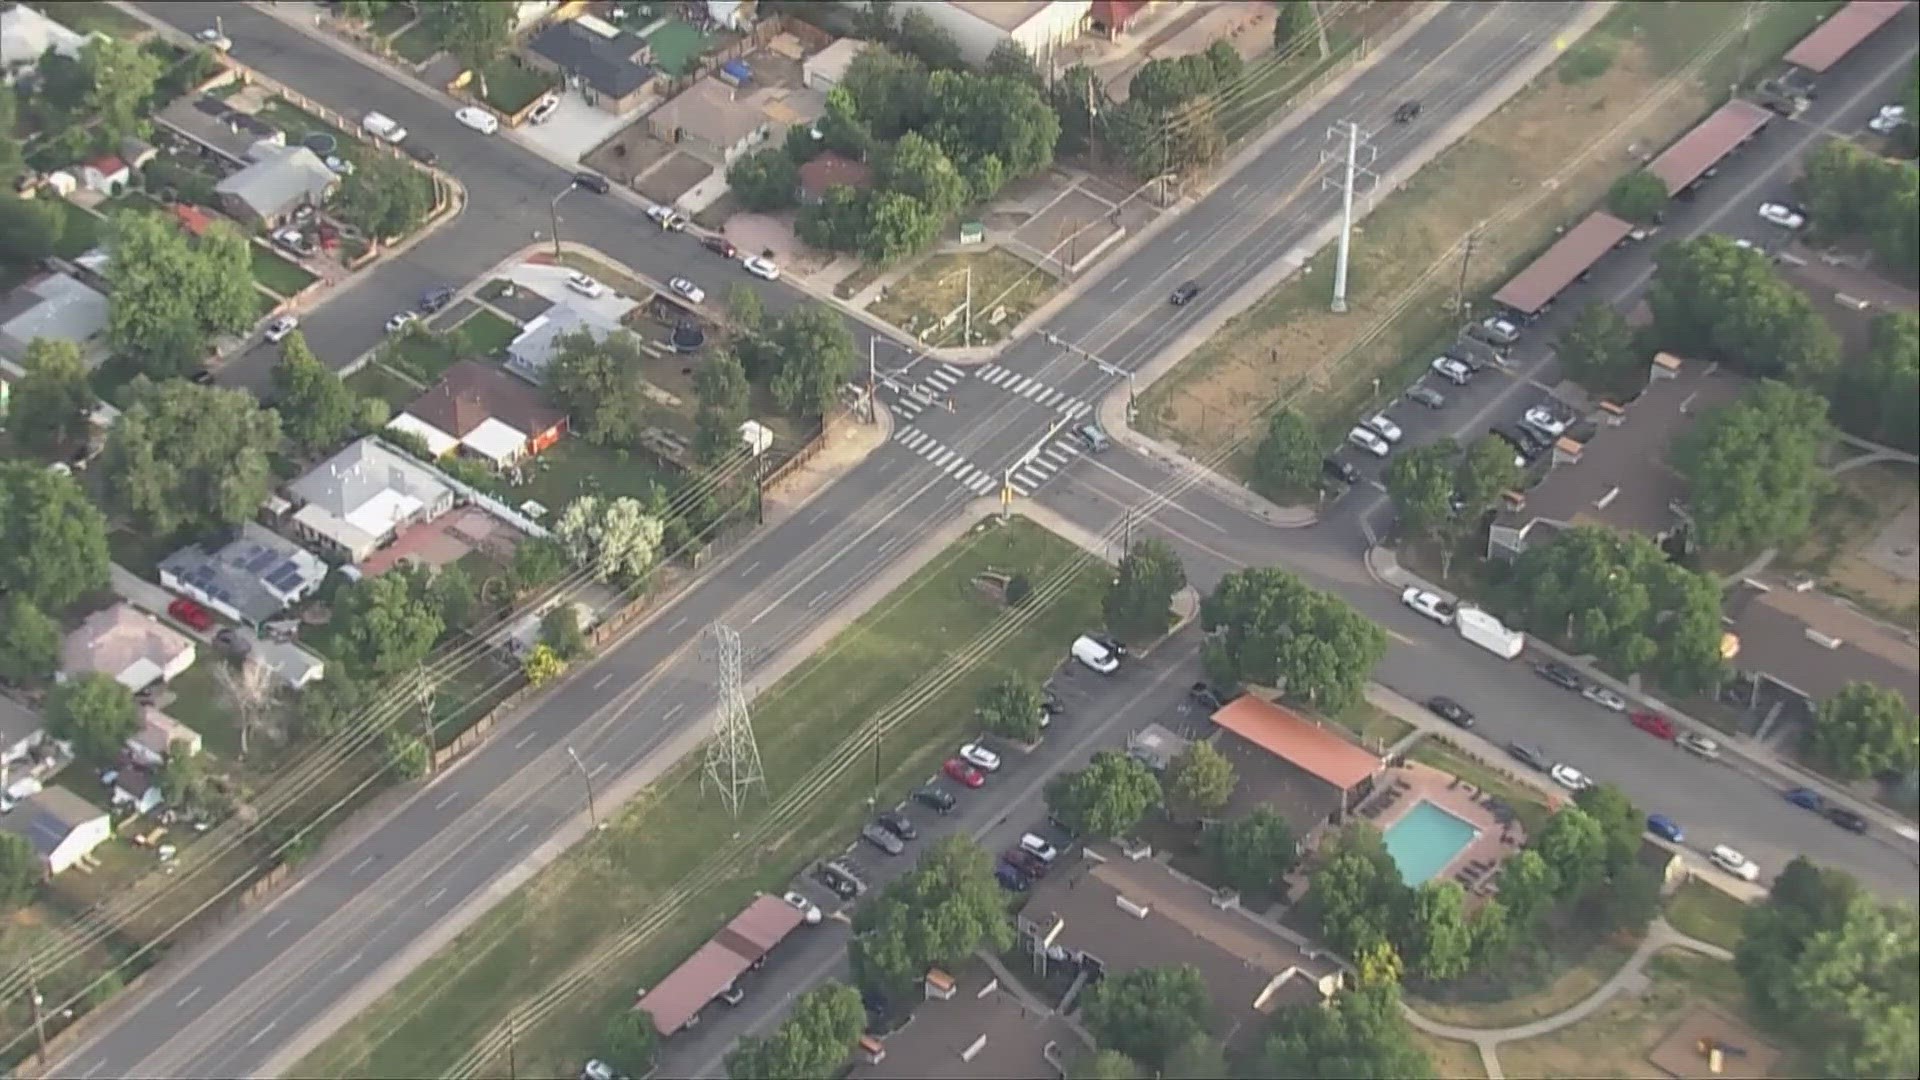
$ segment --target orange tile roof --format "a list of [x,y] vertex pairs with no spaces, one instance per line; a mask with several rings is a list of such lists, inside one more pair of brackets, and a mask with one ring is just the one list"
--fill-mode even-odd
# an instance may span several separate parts
[[192,236],[199,237],[203,235],[215,220],[210,213],[197,207],[176,202],[172,209],[179,222]]
[[1215,723],[1345,792],[1379,770],[1383,764],[1375,755],[1345,740],[1339,735],[1286,708],[1248,694],[1239,697],[1212,715]]

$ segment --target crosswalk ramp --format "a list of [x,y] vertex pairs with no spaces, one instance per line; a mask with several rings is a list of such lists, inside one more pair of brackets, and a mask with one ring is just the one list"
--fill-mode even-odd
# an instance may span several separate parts
[[912,421],[925,411],[948,397],[956,385],[966,378],[966,372],[949,364],[941,363],[919,377],[896,388],[891,407],[892,411],[903,420]]
[[998,484],[994,476],[972,465],[963,455],[921,430],[910,425],[895,430],[892,440],[921,457],[976,495],[988,495],[997,490]]
[[1062,436],[1045,445],[1028,463],[1013,471],[1009,484],[1017,496],[1026,497],[1039,487],[1084,451],[1072,436]]
[[1040,381],[994,364],[987,364],[978,369],[978,377],[990,385],[1033,401],[1042,406],[1054,409],[1071,419],[1092,412],[1092,406]]

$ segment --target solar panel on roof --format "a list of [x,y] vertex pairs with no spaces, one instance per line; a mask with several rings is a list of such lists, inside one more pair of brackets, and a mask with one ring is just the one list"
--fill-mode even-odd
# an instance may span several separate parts
[[247,559],[243,565],[248,572],[258,574],[274,564],[279,558],[278,553],[264,547],[257,547]]
[[274,588],[284,591],[290,590],[300,582],[300,575],[296,568],[283,568],[266,579],[267,583]]

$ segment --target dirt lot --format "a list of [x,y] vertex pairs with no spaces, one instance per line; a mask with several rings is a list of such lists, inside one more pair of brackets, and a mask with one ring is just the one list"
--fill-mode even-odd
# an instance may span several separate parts
[[[871,306],[871,313],[917,336],[966,302],[966,268],[972,269],[973,329],[977,345],[1000,340],[1028,314],[1046,302],[1058,287],[1058,280],[1051,274],[1000,248],[934,255],[889,287],[886,296]],[[944,332],[937,330],[926,340],[957,344],[962,332],[957,324]],[[995,323],[993,314],[1004,307],[1004,315]]]
[[674,148],[651,135],[645,123],[636,121],[605,142],[586,157],[583,162],[586,166],[619,183],[627,184],[675,152]]
[[[1262,425],[1262,417],[1278,400],[1314,397],[1299,408],[1345,415],[1369,393],[1369,381],[1448,329],[1450,297],[1458,246],[1478,222],[1490,223],[1479,239],[1468,285],[1470,294],[1496,287],[1553,239],[1554,230],[1600,200],[1614,179],[1694,125],[1715,103],[1740,40],[1740,7],[1715,5],[1645,4],[1617,8],[1582,44],[1612,52],[1605,72],[1584,81],[1565,83],[1553,68],[1379,205],[1357,233],[1352,258],[1349,315],[1331,315],[1324,304],[1334,261],[1329,253],[1231,323],[1143,396],[1141,422],[1150,433],[1173,439],[1204,460],[1224,461]],[[1775,55],[1820,16],[1823,6],[1771,4],[1763,9],[1753,28],[1751,56]]]
[[688,153],[675,151],[635,181],[634,186],[644,195],[658,203],[670,204],[709,176],[713,170],[712,166]]

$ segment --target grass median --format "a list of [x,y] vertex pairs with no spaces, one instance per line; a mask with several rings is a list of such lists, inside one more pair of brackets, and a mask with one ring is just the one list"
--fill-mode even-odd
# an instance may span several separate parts
[[[518,1028],[514,1063],[522,1075],[571,1075],[597,1045],[607,1019],[683,959],[759,891],[776,889],[811,860],[850,839],[872,793],[888,805],[935,768],[972,729],[972,710],[979,689],[1012,670],[1043,677],[1055,667],[1073,635],[1098,620],[1104,569],[1052,534],[1019,518],[1004,526],[981,529],[955,544],[754,703],[754,726],[768,782],[769,798],[752,797],[736,821],[711,794],[702,796],[698,760],[676,769],[615,816],[607,833],[573,849],[482,919],[295,1067],[301,1076],[438,1076],[491,1035],[522,1002],[538,996],[555,1004],[539,1022]],[[964,671],[906,713],[895,713],[895,702],[1009,613],[972,583],[986,570],[1027,575],[1038,590],[1059,574],[1064,588],[1019,627],[978,653]],[[875,752],[861,729],[881,714],[899,716]],[[836,763],[858,762],[832,783],[809,793],[808,785]],[[601,977],[568,979],[581,965],[610,958]],[[740,868],[715,878],[712,871],[731,860]],[[660,920],[657,931],[635,934],[649,919]],[[689,892],[688,880],[705,873],[702,886]]]
[[1457,319],[1451,308],[1464,238],[1485,222],[1466,270],[1466,295],[1472,299],[1496,288],[1554,240],[1555,232],[1601,201],[1613,182],[1689,129],[1725,98],[1728,84],[1784,51],[1835,6],[1832,2],[1759,4],[1749,36],[1740,31],[1747,5],[1627,4],[1618,6],[1555,65],[1382,201],[1356,230],[1350,265],[1348,314],[1327,311],[1334,261],[1330,251],[1234,319],[1141,396],[1139,425],[1206,461],[1218,456],[1226,473],[1244,477],[1266,413],[1287,399],[1336,438],[1355,412],[1397,395],[1425,361],[1428,347],[1449,338]]

